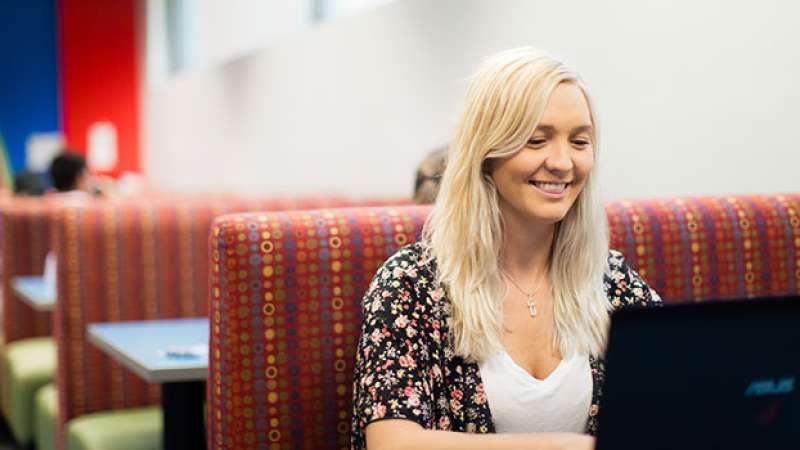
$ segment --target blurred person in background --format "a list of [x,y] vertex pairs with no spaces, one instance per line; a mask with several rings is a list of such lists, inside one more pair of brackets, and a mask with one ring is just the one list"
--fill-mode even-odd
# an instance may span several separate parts
[[419,164],[416,173],[413,200],[416,204],[433,204],[438,192],[442,174],[444,171],[447,152],[447,147],[443,147],[435,150],[427,155]]
[[90,193],[90,178],[84,157],[74,151],[65,150],[56,156],[52,161],[49,168],[49,173],[53,186],[57,192],[63,193],[76,191]]
[[58,154],[50,163],[50,180],[53,184],[53,188],[58,192],[64,193],[65,192],[89,193],[90,189],[89,182],[89,175],[85,159],[77,153],[69,150],[65,150]]
[[353,449],[593,449],[605,373],[603,360],[611,310],[636,305],[659,305],[660,298],[625,261],[620,253],[609,250],[606,216],[598,190],[596,122],[587,90],[577,74],[553,57],[531,48],[504,51],[485,62],[472,80],[448,156],[435,206],[425,225],[421,241],[402,248],[380,268],[364,297],[362,328],[355,364],[352,445]]
[[89,195],[106,196],[114,195],[116,191],[113,179],[108,177],[100,176],[90,173],[85,158],[76,152],[69,150],[64,150],[52,160],[49,170],[49,174],[53,185],[57,193],[68,194],[72,197]]

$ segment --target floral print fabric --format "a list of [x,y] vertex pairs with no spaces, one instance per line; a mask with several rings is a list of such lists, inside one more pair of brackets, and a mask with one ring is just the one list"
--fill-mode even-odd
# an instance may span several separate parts
[[[495,431],[477,363],[466,361],[454,353],[449,334],[450,304],[445,292],[435,281],[435,261],[424,264],[421,244],[417,243],[404,247],[383,264],[373,279],[363,301],[362,331],[356,356],[351,444],[353,449],[366,449],[364,430],[370,422],[386,419],[406,419],[414,421],[424,428],[475,433],[490,433]],[[647,306],[659,303],[661,299],[625,262],[621,253],[611,250],[608,256],[608,270],[604,282],[609,301],[615,309],[636,306]],[[594,389],[587,424],[587,433],[595,434],[605,371],[602,359],[590,358]]]

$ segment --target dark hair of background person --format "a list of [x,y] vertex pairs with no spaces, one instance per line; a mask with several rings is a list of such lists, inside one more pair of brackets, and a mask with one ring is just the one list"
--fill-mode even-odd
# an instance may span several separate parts
[[436,149],[428,154],[420,163],[417,168],[415,182],[413,200],[416,204],[429,204],[434,202],[438,192],[441,179],[446,164],[447,146]]
[[57,191],[64,192],[76,189],[79,180],[86,170],[86,161],[82,156],[74,152],[67,150],[56,156],[51,163],[49,172],[53,185]]
[[40,196],[44,194],[46,189],[45,182],[39,174],[26,170],[21,170],[14,175],[14,193],[18,195],[33,196]]

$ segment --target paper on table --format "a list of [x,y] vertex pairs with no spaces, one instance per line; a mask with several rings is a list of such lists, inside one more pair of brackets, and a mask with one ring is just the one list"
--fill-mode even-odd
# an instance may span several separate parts
[[208,344],[196,344],[198,345],[182,346],[170,346],[164,349],[158,351],[160,357],[173,358],[192,358],[204,356],[208,354]]

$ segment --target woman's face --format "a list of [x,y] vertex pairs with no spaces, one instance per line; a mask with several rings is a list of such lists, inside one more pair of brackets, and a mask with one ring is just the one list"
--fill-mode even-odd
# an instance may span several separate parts
[[563,219],[582,190],[594,164],[593,131],[589,107],[581,89],[574,83],[562,82],[552,92],[538,126],[526,145],[514,155],[496,160],[492,168],[492,177],[499,195],[499,206],[505,219],[551,223],[556,223]]

